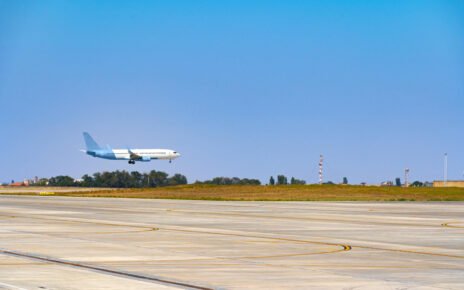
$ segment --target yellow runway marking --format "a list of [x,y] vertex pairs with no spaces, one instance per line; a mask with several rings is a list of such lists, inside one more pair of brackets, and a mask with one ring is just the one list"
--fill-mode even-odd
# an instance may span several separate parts
[[440,225],[444,227],[455,228],[463,228],[464,230],[464,225],[462,226],[458,226],[454,224],[464,224],[463,222],[451,222],[449,223],[444,223]]
[[183,232],[198,233],[216,235],[230,236],[239,237],[249,238],[266,239],[270,240],[292,242],[297,243],[301,243],[322,245],[326,245],[339,247],[339,249],[332,251],[317,252],[296,254],[287,254],[267,256],[260,256],[240,257],[237,258],[244,258],[242,259],[251,258],[270,258],[279,257],[298,256],[309,255],[324,254],[335,253],[340,252],[349,251],[353,248],[349,245],[333,243],[314,241],[304,240],[285,238],[269,237],[254,235],[237,234],[229,233],[224,233],[208,231],[193,230],[177,229],[164,228],[160,227],[161,230],[170,231]]
[[389,249],[376,247],[364,246],[355,246],[356,248],[367,249],[379,250],[404,253],[416,254],[427,255],[438,256],[456,258],[463,259],[464,257],[464,256],[459,255],[455,255],[439,253],[434,253],[422,251],[418,251],[401,249]]

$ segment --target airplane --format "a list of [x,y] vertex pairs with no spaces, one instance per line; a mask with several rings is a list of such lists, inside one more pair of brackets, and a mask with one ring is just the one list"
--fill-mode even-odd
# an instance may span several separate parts
[[135,164],[136,161],[143,162],[148,162],[154,159],[167,160],[171,163],[173,159],[180,157],[179,153],[173,150],[163,149],[111,149],[108,144],[107,148],[104,148],[98,145],[88,132],[84,132],[83,134],[86,146],[86,150],[80,150],[91,156],[105,159],[114,160],[128,160],[128,164]]

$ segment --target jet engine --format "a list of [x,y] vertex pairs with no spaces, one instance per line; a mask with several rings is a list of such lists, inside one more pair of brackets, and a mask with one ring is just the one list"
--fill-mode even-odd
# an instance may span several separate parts
[[151,161],[151,158],[149,156],[141,156],[143,157],[139,160],[143,162],[147,162]]

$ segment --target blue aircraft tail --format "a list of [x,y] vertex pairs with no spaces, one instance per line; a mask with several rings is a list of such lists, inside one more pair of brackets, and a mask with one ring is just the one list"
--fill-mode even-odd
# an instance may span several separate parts
[[101,149],[101,148],[90,135],[86,132],[83,133],[83,134],[86,145],[88,151],[92,151]]

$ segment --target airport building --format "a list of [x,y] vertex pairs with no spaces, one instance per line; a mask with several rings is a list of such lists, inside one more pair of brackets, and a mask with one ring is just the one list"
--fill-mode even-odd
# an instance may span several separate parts
[[16,187],[22,186],[26,186],[30,185],[28,183],[20,182],[13,182],[9,184],[9,186]]
[[445,183],[442,179],[441,181],[434,181],[433,183],[433,187],[464,187],[464,180],[452,180],[446,181],[446,186]]

